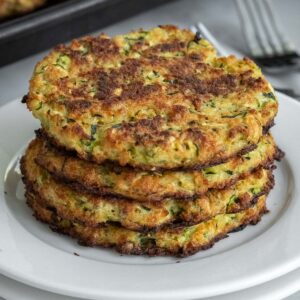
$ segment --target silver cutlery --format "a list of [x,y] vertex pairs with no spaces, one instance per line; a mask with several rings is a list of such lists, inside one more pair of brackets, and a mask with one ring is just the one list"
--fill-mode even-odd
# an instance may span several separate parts
[[235,1],[242,25],[243,31],[249,50],[251,57],[263,68],[265,72],[272,73],[280,73],[300,70],[300,57],[295,47],[287,38],[283,33],[275,16],[270,0],[235,0]]

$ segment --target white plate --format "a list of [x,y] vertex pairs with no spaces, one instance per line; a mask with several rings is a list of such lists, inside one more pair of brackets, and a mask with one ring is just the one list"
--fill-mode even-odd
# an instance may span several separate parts
[[[300,237],[299,232],[300,198],[299,190],[295,182],[300,181],[300,143],[298,130],[300,129],[300,105],[296,101],[280,94],[280,112],[273,132],[279,145],[287,154],[276,171],[277,184],[268,201],[271,212],[257,226],[249,227],[241,232],[231,234],[229,238],[219,242],[213,248],[182,260],[177,264],[178,259],[166,258],[153,258],[121,256],[113,251],[80,247],[71,239],[51,232],[45,225],[38,223],[31,217],[31,213],[25,204],[19,176],[15,170],[18,156],[38,125],[31,115],[18,100],[0,108],[0,171],[5,183],[0,188],[6,191],[0,202],[0,272],[7,276],[39,288],[63,294],[96,299],[102,298],[109,299],[173,299],[210,297],[243,289],[271,280],[300,267]],[[74,252],[81,255],[75,257]]]
[[[297,292],[300,288],[300,268],[287,274],[263,284],[254,287],[228,294],[204,299],[207,300],[258,300],[281,300]],[[35,288],[29,286],[0,275],[0,298],[1,296],[8,300],[59,300],[88,300],[81,298],[75,298],[52,293]],[[298,293],[292,297],[300,296]],[[292,299],[298,299],[297,297]]]

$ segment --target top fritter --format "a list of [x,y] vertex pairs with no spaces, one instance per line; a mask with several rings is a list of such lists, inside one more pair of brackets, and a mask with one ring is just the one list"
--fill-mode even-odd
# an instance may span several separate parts
[[69,46],[61,45],[57,47],[37,65],[30,83],[30,91],[25,99],[29,108],[40,121],[45,132],[56,144],[77,152],[81,158],[100,162],[108,160],[145,169],[199,168],[225,161],[238,153],[252,149],[272,122],[277,112],[278,105],[271,86],[262,75],[260,69],[249,59],[240,60],[232,56],[226,57],[217,57],[215,50],[208,42],[187,30],[180,30],[173,25],[156,27],[148,31],[140,30],[112,38],[102,35],[98,37],[87,37],[73,41]]

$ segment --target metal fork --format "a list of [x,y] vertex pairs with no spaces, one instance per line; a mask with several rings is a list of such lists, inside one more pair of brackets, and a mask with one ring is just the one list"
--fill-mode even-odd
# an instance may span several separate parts
[[228,54],[226,50],[211,33],[203,23],[199,22],[190,26],[190,30],[194,33],[199,35],[207,40],[213,45],[217,52],[219,56],[228,56]]
[[[201,22],[195,24],[190,27],[191,31],[195,33],[209,41],[214,47],[217,51],[217,53],[221,56],[226,56],[229,54],[226,50],[218,41],[202,22],[201,24]],[[274,87],[276,91],[281,92],[288,95],[293,98],[300,99],[300,95],[296,93],[293,89],[288,88],[284,88]]]
[[265,72],[273,73],[280,73],[294,71],[300,69],[300,57],[295,47],[285,36],[279,26],[269,0],[235,0],[242,26],[244,35],[252,58],[263,68]]
[[[203,23],[199,22],[191,26],[190,25],[190,30],[195,33],[196,33],[210,42],[214,47],[217,51],[217,53],[221,56],[228,56],[229,54],[227,51],[218,41]],[[297,55],[299,54],[294,54]]]

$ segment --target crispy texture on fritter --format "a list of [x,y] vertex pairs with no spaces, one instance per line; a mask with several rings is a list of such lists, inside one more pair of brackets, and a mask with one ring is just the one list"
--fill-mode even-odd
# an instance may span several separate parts
[[240,60],[232,56],[226,57],[217,57],[214,49],[206,40],[197,38],[192,32],[168,25],[147,30],[140,30],[112,38],[102,35],[98,37],[87,37],[73,41],[69,46],[61,45],[57,47],[36,66],[31,80],[29,93],[24,99],[35,117],[41,121],[43,129],[60,145],[77,152],[81,158],[93,160],[99,163],[108,160],[149,170],[183,168],[200,168],[226,160],[240,152],[258,143],[264,128],[273,120],[277,112],[278,104],[272,88],[263,76],[259,68],[249,59]]
[[56,213],[40,205],[41,201],[35,193],[27,192],[27,202],[32,209],[37,219],[49,224],[52,229],[58,232],[66,234],[78,240],[82,244],[86,246],[91,246],[114,247],[118,251],[124,254],[147,255],[155,256],[160,255],[170,255],[184,257],[209,248],[217,241],[227,236],[229,232],[240,229],[249,224],[256,224],[266,211],[265,203],[266,201],[266,196],[261,196],[256,205],[241,212],[234,214],[227,214],[219,215],[210,220],[190,227],[172,228],[164,229],[156,232],[146,233],[142,233],[123,228],[116,225],[107,224],[100,227],[87,227],[77,223],[65,220],[57,216]]
[[223,190],[211,190],[203,196],[192,200],[172,199],[168,198],[160,202],[140,202],[118,198],[110,198],[92,195],[85,192],[76,192],[68,185],[55,180],[50,174],[35,163],[36,151],[35,145],[40,140],[36,140],[31,143],[25,156],[21,161],[21,168],[24,178],[24,182],[28,190],[34,190],[46,206],[56,211],[57,215],[67,220],[74,221],[89,226],[99,226],[100,223],[114,222],[118,223],[124,227],[134,230],[143,231],[156,230],[166,225],[175,227],[195,224],[211,218],[218,214],[238,212],[251,206],[256,202],[259,196],[267,194],[273,185],[273,178],[271,170],[260,169],[244,178],[235,185]]
[[19,15],[25,14],[30,12],[45,4],[46,0],[0,0],[0,20]]
[[119,167],[107,163],[100,165],[82,160],[65,152],[61,152],[50,146],[44,141],[36,141],[32,147],[40,149],[33,150],[38,152],[36,162],[48,171],[58,179],[66,182],[73,183],[73,188],[80,190],[88,190],[93,193],[99,195],[115,195],[121,197],[131,198],[140,201],[159,201],[165,198],[170,197],[179,199],[198,196],[205,193],[210,188],[216,188],[220,189],[230,185],[253,170],[262,166],[266,167],[272,163],[276,155],[277,150],[273,139],[270,135],[266,135],[261,140],[255,150],[246,154],[239,156],[233,158],[226,163],[196,171],[170,171],[156,172],[135,170],[131,168]]

